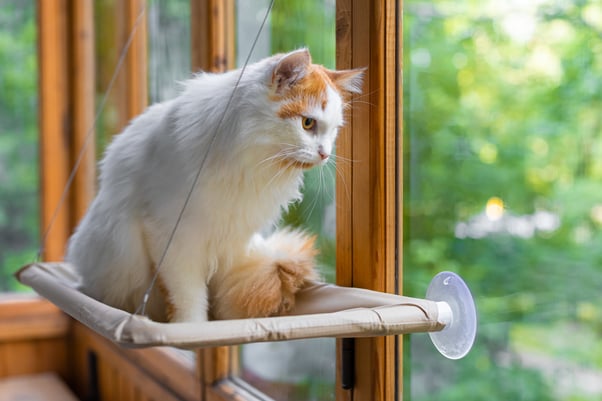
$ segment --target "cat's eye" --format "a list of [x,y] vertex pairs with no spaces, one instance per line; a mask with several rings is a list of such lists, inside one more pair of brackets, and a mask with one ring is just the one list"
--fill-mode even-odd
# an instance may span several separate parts
[[312,118],[308,117],[303,117],[302,120],[302,125],[303,129],[307,130],[311,130],[315,127],[316,123],[316,120]]

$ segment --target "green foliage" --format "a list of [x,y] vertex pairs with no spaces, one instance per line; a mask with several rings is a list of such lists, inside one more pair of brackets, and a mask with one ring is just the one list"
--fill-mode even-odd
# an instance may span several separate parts
[[270,18],[271,32],[272,30],[271,41],[272,53],[291,51],[298,48],[305,47],[309,48],[314,62],[333,69],[335,65],[335,30],[334,17],[335,9],[333,0],[306,0],[304,1],[276,1],[272,10]]
[[[596,1],[522,3],[515,10],[501,2],[488,3],[436,1],[432,2],[408,1],[405,5],[404,83],[405,147],[405,225],[404,280],[408,294],[422,296],[430,278],[439,270],[452,270],[461,274],[468,282],[476,298],[480,319],[480,339],[472,353],[479,356],[488,348],[491,372],[474,372],[475,357],[460,361],[453,376],[440,393],[424,396],[430,400],[511,399],[575,399],[582,396],[557,389],[551,377],[518,363],[500,366],[496,363],[507,355],[520,356],[542,351],[553,363],[563,363],[569,354],[578,364],[599,366],[599,352],[584,353],[580,347],[592,349],[602,324],[602,315],[591,312],[591,305],[601,304],[602,254],[599,245],[602,235],[602,196],[600,190],[602,168],[602,6]],[[534,212],[547,211],[558,217],[560,225],[551,231],[540,230],[524,236],[502,232],[474,237],[456,235],[456,224],[482,216],[489,198],[503,198],[506,218],[521,217],[513,224],[533,224]],[[549,337],[567,336],[566,326],[587,331],[580,344],[570,340],[562,345],[548,341],[544,347],[536,347],[545,331]],[[412,357],[413,374],[420,374],[419,354]]]
[[436,353],[426,336],[412,338],[411,353],[413,357],[405,359],[409,366],[404,373],[406,379],[411,377],[412,381],[403,387],[407,389],[403,399],[409,398],[414,401],[460,401],[483,400],[502,401],[511,400],[534,401],[550,401],[555,399],[549,385],[537,370],[522,366],[519,360],[507,357],[503,360],[496,360],[495,355],[500,352],[500,344],[506,341],[505,332],[498,327],[485,326],[484,331],[478,338],[475,348],[461,361],[446,360]]
[[0,291],[21,289],[12,277],[12,273],[35,255],[38,233],[38,217],[37,132],[37,81],[35,7],[33,1],[2,0],[0,4],[0,90]]

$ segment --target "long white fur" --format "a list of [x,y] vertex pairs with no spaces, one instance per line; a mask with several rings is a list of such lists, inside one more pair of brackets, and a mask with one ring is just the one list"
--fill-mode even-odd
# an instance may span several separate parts
[[[301,196],[302,169],[282,168],[281,156],[307,163],[318,164],[322,162],[318,153],[320,146],[330,155],[339,125],[343,124],[342,101],[335,88],[329,88],[327,108],[323,110],[317,105],[306,113],[318,121],[319,131],[311,136],[302,129],[299,118],[282,119],[275,116],[280,104],[269,98],[272,73],[279,60],[288,55],[270,57],[247,67],[236,90],[235,85],[242,71],[237,70],[222,74],[201,74],[184,84],[184,91],[175,99],[151,106],[111,142],[101,163],[99,192],[69,243],[66,259],[77,267],[83,279],[81,290],[106,303],[133,312],[140,304],[175,223],[203,159],[207,158],[192,196],[161,267],[162,283],[170,296],[169,302],[176,306],[174,321],[202,321],[207,319],[208,298],[207,284],[216,269],[225,269],[244,258],[251,240],[260,230],[277,222],[283,208]],[[164,316],[165,305],[158,300],[150,305],[149,316]],[[226,107],[233,90],[232,103]],[[150,298],[159,296],[156,290]]]

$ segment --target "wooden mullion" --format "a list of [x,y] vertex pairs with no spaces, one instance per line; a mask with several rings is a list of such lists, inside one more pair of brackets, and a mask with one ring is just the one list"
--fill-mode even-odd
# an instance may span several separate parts
[[[337,283],[387,292],[395,292],[397,288],[396,277],[398,248],[399,244],[398,229],[401,216],[397,202],[401,188],[397,176],[399,159],[398,148],[398,105],[399,87],[397,13],[399,9],[396,0],[338,0],[337,5],[337,68],[368,67],[361,103],[354,105],[348,119],[349,124],[337,146],[339,154],[354,161],[339,179],[337,195],[344,196],[350,185],[351,201],[338,198],[339,210],[337,216]],[[392,400],[396,397],[398,377],[396,373],[396,338],[356,339],[355,357],[356,381],[354,389],[346,392],[338,389],[338,399],[368,400]]]
[[43,244],[43,259],[48,260],[61,260],[69,233],[69,206],[67,199],[57,212],[69,174],[70,155],[69,138],[70,123],[68,101],[67,31],[68,9],[66,0],[38,0],[38,38],[39,82],[40,165],[40,169],[41,229]]
[[[353,216],[351,212],[353,208],[352,186],[353,178],[353,162],[342,162],[337,165],[336,198],[337,207],[336,212],[336,226],[337,230],[336,245],[336,260],[337,264],[336,277],[336,284],[343,286],[351,286],[353,282],[353,229]],[[351,12],[352,0],[338,0],[336,14],[336,57],[337,69],[349,69],[353,65],[351,48],[353,31],[351,27]],[[354,120],[349,110],[346,116],[346,124],[340,130],[336,145],[336,153],[341,156],[340,160],[351,160],[353,153],[353,142],[352,137]]]
[[235,66],[235,35],[234,0],[190,0],[191,18],[191,62],[193,70],[201,70],[213,72],[222,72]]
[[[84,214],[94,194],[95,175],[94,140],[94,33],[92,0],[40,0],[38,4],[40,79],[40,137],[41,227],[43,232],[52,225],[45,239],[44,260],[62,260],[67,239],[75,226]],[[79,164],[68,194],[62,199],[70,174],[79,159]],[[57,205],[62,200],[63,204],[56,212]]]
[[148,104],[148,71],[147,40],[148,42],[147,25],[146,0],[126,0],[123,4],[126,17],[125,26],[125,32],[126,42],[130,35],[135,29],[135,32],[127,54],[125,64],[126,73],[127,117],[128,121],[143,112]]
[[[396,275],[395,290],[399,295],[403,294],[403,277],[404,272],[403,267],[403,215],[404,183],[403,158],[404,153],[403,110],[403,8],[403,0],[397,0],[393,10],[387,10],[390,13],[389,24],[395,24],[396,38],[396,43],[393,49],[389,49],[390,53],[394,51],[395,63],[395,71],[388,72],[393,76],[394,80],[396,92],[395,122],[397,131],[396,146],[397,157],[395,163],[397,181],[396,188],[397,189],[396,200],[397,209],[396,214],[397,228],[396,232],[397,238],[397,270]],[[397,351],[397,371],[396,381],[397,399],[402,401],[404,397],[403,376],[404,369],[403,346],[403,336],[398,336],[396,345]]]
[[[337,169],[339,173],[336,178],[336,228],[337,232],[336,239],[336,284],[343,286],[353,286],[353,216],[351,212],[353,208],[352,185],[353,179],[353,162],[347,163],[337,163]],[[352,0],[337,0],[336,9],[336,69],[349,69],[353,66],[352,57],[353,30],[351,26],[352,10]],[[336,145],[337,155],[341,156],[338,160],[348,160],[352,158],[353,152],[353,144],[352,135],[354,122],[352,114],[349,110],[346,116],[346,124],[340,130]],[[336,345],[337,369],[335,394],[338,401],[353,400],[353,391],[342,389],[342,357],[343,340],[338,339]]]
[[[385,231],[387,239],[385,254],[386,264],[391,267],[386,269],[384,291],[391,293],[401,293],[400,278],[402,274],[401,268],[402,248],[401,235],[403,212],[402,203],[398,202],[403,193],[403,179],[399,168],[403,155],[400,142],[402,137],[402,119],[401,100],[403,92],[401,86],[402,68],[398,55],[402,42],[399,41],[401,17],[398,13],[403,8],[394,0],[384,2],[382,6],[384,15],[383,33],[384,39],[384,101],[386,110],[384,122],[385,138],[385,169],[386,181],[385,188],[386,192],[385,215]],[[389,336],[384,338],[386,358],[385,363],[385,400],[401,400],[402,371],[402,337]]]
[[92,0],[72,0],[70,4],[71,28],[69,41],[71,50],[70,65],[71,89],[72,131],[72,145],[70,151],[72,167],[79,162],[71,193],[71,228],[75,227],[79,221],[84,215],[95,193],[95,175],[94,104],[95,95],[94,90],[95,75],[94,60],[94,31],[93,4]]
[[[99,77],[98,90],[105,95],[113,76],[116,72],[112,88],[106,95],[108,99],[105,108],[105,113],[114,117],[104,119],[104,130],[102,134],[108,142],[111,136],[120,132],[128,123],[132,119],[144,111],[148,104],[148,52],[147,13],[145,0],[125,0],[117,2],[103,2],[97,3],[96,18],[99,22],[99,33],[100,37],[97,49],[98,71]],[[123,63],[117,72],[118,63],[133,31],[134,33],[126,53]]]
[[208,46],[209,50],[209,54],[210,70],[214,72],[221,72],[225,70],[226,66],[226,54],[225,9],[223,0],[208,0],[208,11],[210,18],[208,28],[210,29]]
[[[352,140],[355,148],[351,158],[357,161],[353,175],[352,187],[353,199],[353,286],[384,291],[386,267],[384,256],[383,206],[386,201],[384,189],[383,153],[384,133],[382,123],[384,119],[382,73],[380,60],[383,44],[379,41],[380,33],[375,20],[376,6],[379,2],[374,3],[362,0],[354,0],[353,6],[352,25],[354,36],[352,46],[352,66],[368,66],[364,90],[368,95],[368,101],[374,108],[356,107],[353,111],[353,121]],[[354,400],[385,400],[386,388],[385,376],[386,356],[387,349],[384,338],[356,339],[355,346],[355,368],[356,380],[353,395]]]
[[207,11],[207,0],[190,0],[190,4],[191,46],[191,67],[193,71],[202,70],[209,70],[210,65],[208,52],[209,32],[208,26],[210,22],[210,17]]
[[199,369],[202,373],[202,380],[205,386],[209,387],[231,376],[231,371],[232,371],[230,362],[231,352],[235,352],[236,348],[234,347],[213,347],[215,348],[206,349],[199,351],[197,355],[198,359]]

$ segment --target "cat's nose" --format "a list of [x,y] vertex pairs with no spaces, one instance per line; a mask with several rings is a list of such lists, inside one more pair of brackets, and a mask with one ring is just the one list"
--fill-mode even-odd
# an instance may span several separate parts
[[321,160],[326,160],[329,156],[329,154],[325,152],[322,146],[319,146],[318,151],[317,150],[319,157],[320,155]]

